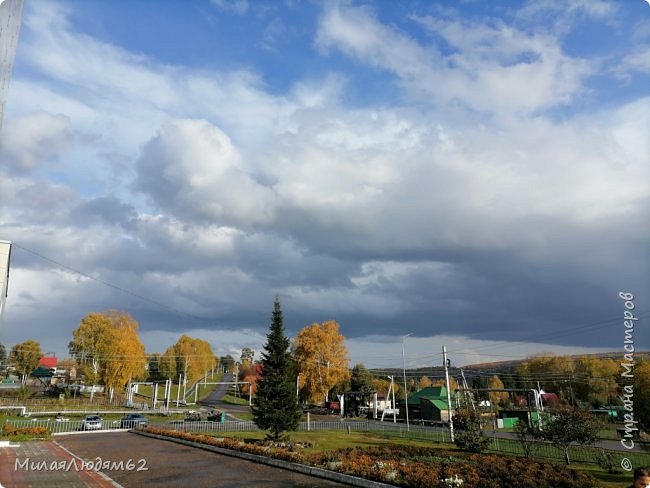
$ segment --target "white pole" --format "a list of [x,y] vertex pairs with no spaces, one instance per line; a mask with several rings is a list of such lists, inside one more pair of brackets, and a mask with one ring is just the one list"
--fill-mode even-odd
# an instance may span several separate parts
[[377,418],[377,413],[378,405],[377,407],[378,397],[377,392],[374,392],[373,395],[373,419],[376,420]]
[[408,398],[407,384],[406,380],[405,367],[405,352],[404,348],[405,338],[411,335],[411,332],[409,334],[402,336],[402,348],[403,370],[404,391],[405,397],[406,421],[407,427],[407,431],[410,431],[409,421]]
[[178,409],[180,402],[180,394],[181,386],[182,374],[179,374],[179,379],[177,391],[177,399],[176,401]]
[[392,397],[392,403],[393,411],[394,423],[396,423],[396,410],[395,393],[395,389],[393,385],[393,381],[394,377],[392,376],[389,378],[391,379]]
[[451,404],[450,387],[448,369],[448,363],[446,346],[443,346],[443,359],[445,371],[446,383],[447,396],[448,408],[449,426],[450,430],[450,438],[452,443],[454,442],[454,438],[453,419],[451,409]]

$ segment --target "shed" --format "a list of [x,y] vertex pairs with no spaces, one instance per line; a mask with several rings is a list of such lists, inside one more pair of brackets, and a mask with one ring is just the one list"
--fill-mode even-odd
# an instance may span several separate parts
[[450,409],[446,399],[444,400],[434,397],[420,397],[420,412],[422,420],[448,422],[450,415]]

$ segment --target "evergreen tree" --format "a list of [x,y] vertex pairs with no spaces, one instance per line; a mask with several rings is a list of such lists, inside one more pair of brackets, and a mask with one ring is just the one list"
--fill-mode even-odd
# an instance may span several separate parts
[[371,392],[374,390],[373,385],[373,378],[372,374],[362,363],[358,363],[353,367],[351,375],[350,383],[350,387],[352,391],[359,392]]
[[301,417],[301,411],[297,401],[295,388],[297,375],[294,362],[289,352],[290,343],[284,332],[283,319],[279,300],[276,296],[272,318],[272,322],[262,356],[260,377],[257,382],[257,394],[253,401],[252,412],[254,421],[261,429],[269,431],[267,438],[276,441],[281,439],[284,432],[296,429]]

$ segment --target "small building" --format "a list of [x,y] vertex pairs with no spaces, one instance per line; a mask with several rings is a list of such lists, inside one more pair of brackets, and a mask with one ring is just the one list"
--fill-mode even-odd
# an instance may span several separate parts
[[37,378],[41,381],[46,383],[50,382],[56,371],[58,361],[55,356],[43,356],[39,361],[36,369],[31,372],[31,376]]
[[453,416],[453,408],[450,408],[447,399],[447,389],[443,386],[436,386],[434,387],[427,387],[415,392],[408,396],[408,402],[409,418],[429,421],[448,422],[451,414]]
[[450,409],[446,399],[442,399],[427,397],[422,397],[420,400],[420,409],[421,419],[430,421],[449,422],[450,414]]
[[[377,403],[376,407],[378,411],[383,411],[384,409],[391,408],[391,400],[386,398],[386,395],[383,393],[377,392]],[[373,397],[371,397],[369,403],[368,407],[372,410],[375,406]]]

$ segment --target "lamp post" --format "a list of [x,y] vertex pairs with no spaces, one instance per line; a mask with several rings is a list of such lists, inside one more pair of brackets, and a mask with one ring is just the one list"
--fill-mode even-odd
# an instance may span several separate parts
[[408,400],[408,396],[406,379],[405,368],[405,355],[404,348],[405,338],[413,334],[411,333],[402,336],[402,348],[403,370],[404,391],[405,393],[405,406],[406,416],[407,432],[410,431],[409,421]]

